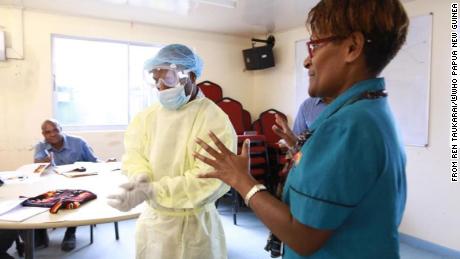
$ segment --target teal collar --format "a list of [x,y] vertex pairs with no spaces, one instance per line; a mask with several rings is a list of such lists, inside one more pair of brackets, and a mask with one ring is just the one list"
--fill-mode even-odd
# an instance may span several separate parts
[[385,89],[385,82],[383,78],[374,78],[358,82],[345,91],[329,104],[321,114],[310,127],[310,130],[313,131],[322,124],[323,121],[329,117],[344,105],[350,100],[354,98],[367,91],[377,91]]

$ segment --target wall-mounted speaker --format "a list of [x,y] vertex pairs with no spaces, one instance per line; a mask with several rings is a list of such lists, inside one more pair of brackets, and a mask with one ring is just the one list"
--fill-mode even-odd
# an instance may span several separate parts
[[246,69],[249,70],[254,70],[263,69],[275,66],[274,58],[273,54],[272,47],[267,45],[267,46],[258,47],[254,47],[249,49],[243,50],[243,55]]
[[[275,39],[273,36],[269,36],[266,40],[256,39],[251,39],[252,43],[252,48],[243,50],[243,56],[245,64],[246,70],[254,70],[263,69],[275,66],[274,58],[272,49],[273,49],[275,43]],[[255,42],[260,42],[265,43],[267,45],[259,47],[255,47]]]

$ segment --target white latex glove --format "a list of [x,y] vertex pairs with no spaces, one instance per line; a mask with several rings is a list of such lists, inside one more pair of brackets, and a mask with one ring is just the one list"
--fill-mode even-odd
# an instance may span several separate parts
[[134,177],[130,181],[119,186],[123,191],[120,193],[107,196],[108,201],[106,202],[112,207],[125,212],[130,210],[138,205],[147,199],[154,199],[154,194],[152,186],[150,183],[149,178],[146,174],[139,174]]

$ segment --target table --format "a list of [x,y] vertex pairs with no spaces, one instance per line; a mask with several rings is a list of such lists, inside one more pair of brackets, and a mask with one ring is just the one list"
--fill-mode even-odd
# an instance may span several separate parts
[[17,198],[21,196],[31,197],[36,196],[48,191],[58,189],[82,189],[90,191],[98,195],[97,199],[88,202],[84,204],[79,208],[74,210],[68,210],[62,209],[56,214],[51,214],[47,211],[34,216],[22,222],[0,221],[0,229],[18,229],[25,230],[26,234],[25,243],[25,259],[34,258],[34,229],[43,228],[51,228],[68,227],[120,221],[137,218],[142,210],[142,205],[128,212],[121,212],[107,205],[106,195],[116,193],[118,189],[118,185],[126,181],[127,177],[121,174],[119,161],[111,163],[78,163],[79,166],[83,165],[88,172],[97,171],[97,175],[70,178],[51,172],[41,176],[35,175],[31,172],[27,174],[27,179],[20,181],[11,181],[11,183],[6,182],[0,189],[0,198]]

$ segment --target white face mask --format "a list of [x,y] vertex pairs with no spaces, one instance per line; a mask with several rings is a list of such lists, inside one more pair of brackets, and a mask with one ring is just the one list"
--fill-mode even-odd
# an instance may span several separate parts
[[170,110],[176,110],[183,106],[185,104],[190,100],[191,94],[187,96],[185,94],[185,85],[180,84],[180,85],[173,88],[160,91],[159,92],[159,100],[163,107]]

